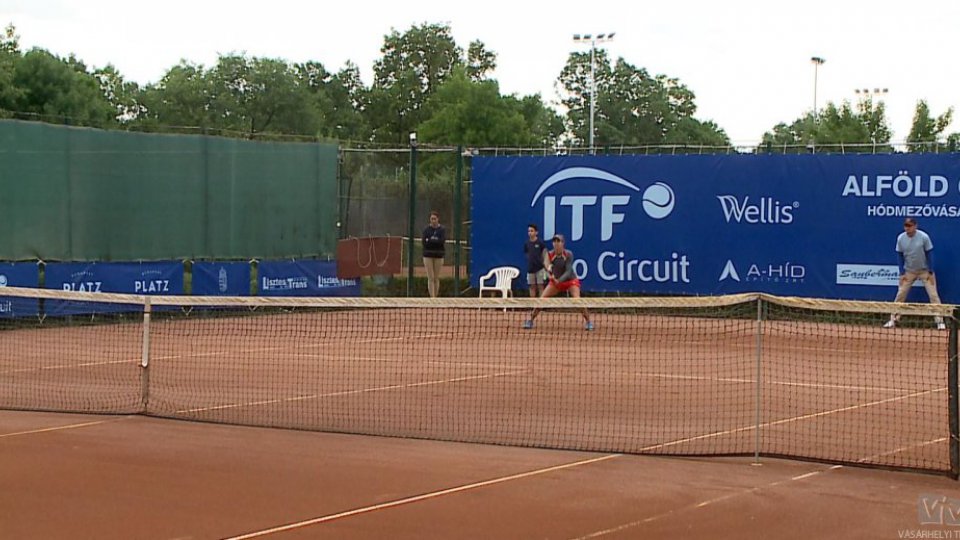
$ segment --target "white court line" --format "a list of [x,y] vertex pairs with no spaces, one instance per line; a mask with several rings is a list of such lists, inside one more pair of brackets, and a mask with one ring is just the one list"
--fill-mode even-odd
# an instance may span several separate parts
[[179,414],[246,407],[312,399],[318,399],[383,391],[461,382],[514,375],[522,373],[526,370],[518,370],[514,371],[454,378],[413,383],[392,385],[360,389],[349,390],[320,394],[282,398],[260,401],[189,409],[175,411]]
[[[419,361],[412,361],[408,359],[398,358],[389,358],[347,355],[304,354],[305,357],[347,362],[355,360],[374,362],[392,363],[415,364]],[[466,366],[508,369],[525,369],[525,366],[514,364],[486,363],[432,360],[424,362],[425,364]]]
[[[819,412],[762,423],[758,425],[760,429],[767,427],[780,425],[834,414],[893,402],[938,392],[945,392],[947,387],[937,389],[927,390],[866,403]],[[757,429],[757,425],[753,424],[748,426],[691,437],[645,447],[639,450],[640,453],[653,451],[694,441],[712,438]]]
[[611,454],[598,457],[530,471],[436,491],[379,504],[364,507],[262,530],[228,538],[224,540],[247,540],[306,527],[357,515],[386,509],[421,501],[512,481],[585,465],[601,462],[622,456],[622,454]]
[[[332,340],[295,347],[276,347],[236,350],[227,349],[219,351],[159,356],[151,356],[151,360],[155,361],[210,357],[233,354],[248,354],[262,352],[274,352],[295,350],[304,348],[309,349],[342,342],[340,341]],[[133,359],[115,360],[74,364],[65,364],[12,369],[0,372],[0,374],[21,373],[35,371],[76,368],[127,363],[138,363],[142,361],[140,357]],[[437,337],[446,334],[427,334],[415,336],[403,336],[391,338],[377,338],[357,341],[356,343],[373,343]]]
[[6,374],[30,372],[35,371],[89,367],[127,363],[139,363],[141,359],[126,359],[122,360],[118,360],[94,362],[89,362],[77,364],[67,364],[48,366],[44,366],[25,368],[20,368],[3,371],[0,371],[0,375]]
[[[906,389],[901,389],[881,387],[840,385],[813,383],[805,383],[784,381],[764,380],[762,384],[790,386],[822,389],[826,388],[833,389],[851,390],[860,391],[875,391],[897,393],[905,393],[910,391]],[[749,379],[735,378],[713,377],[659,373],[636,373],[636,375],[642,377],[663,378],[687,380],[706,381],[725,382],[749,384],[755,384],[757,380]]]
[[[577,537],[572,540],[586,540],[621,532],[689,510],[701,508],[740,496],[755,493],[763,490],[793,482],[807,479],[843,468],[845,465],[834,465],[828,467],[759,486],[756,486],[702,501],[639,520],[623,524]],[[856,463],[864,463],[877,458],[945,441],[945,437],[906,446],[890,451],[862,458]]]
[[4,438],[25,435],[43,433],[63,430],[74,429],[124,420],[132,417],[130,416],[125,416],[120,418],[114,418],[103,420],[58,426],[11,433],[0,434],[0,438]]

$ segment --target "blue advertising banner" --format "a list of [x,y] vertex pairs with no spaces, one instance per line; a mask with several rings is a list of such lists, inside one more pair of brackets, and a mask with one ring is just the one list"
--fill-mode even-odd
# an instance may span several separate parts
[[337,279],[336,261],[328,261],[303,260],[304,261],[261,261],[258,267],[258,291],[261,296],[361,296],[360,282],[356,279]]
[[[39,269],[37,263],[33,262],[23,263],[0,263],[0,291],[5,286],[35,288],[39,287]],[[0,297],[0,318],[7,318],[37,316],[39,312],[39,300],[10,297]]]
[[[50,263],[46,265],[45,288],[76,291],[125,293],[141,295],[183,295],[183,264],[178,261],[160,262],[94,263]],[[140,309],[135,306],[53,301],[45,303],[45,310],[48,315],[64,315],[99,312],[116,312]]]
[[[575,268],[585,290],[659,294],[706,295],[747,292],[834,298],[892,300],[897,291],[898,263],[895,245],[906,217],[914,217],[933,240],[935,269],[942,300],[960,303],[960,154],[891,154],[887,155],[769,155],[513,157],[473,159],[471,280],[496,266],[509,265],[527,272],[523,249],[528,223],[537,225],[548,245],[555,232],[563,234],[576,259]],[[908,300],[927,301],[926,293],[917,285]]]
[[248,296],[250,292],[250,284],[251,274],[250,263],[244,262],[194,262],[192,266],[192,294],[204,296]]

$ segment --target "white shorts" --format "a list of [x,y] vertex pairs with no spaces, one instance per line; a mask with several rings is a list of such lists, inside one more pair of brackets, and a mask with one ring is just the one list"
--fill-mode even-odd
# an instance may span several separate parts
[[543,285],[548,281],[548,277],[547,273],[545,269],[541,269],[540,271],[533,273],[527,273],[527,285]]

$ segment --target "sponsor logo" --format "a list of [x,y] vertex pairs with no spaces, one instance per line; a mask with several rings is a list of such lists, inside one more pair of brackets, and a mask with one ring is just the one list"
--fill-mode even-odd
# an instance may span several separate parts
[[732,261],[733,260],[728,260],[720,276],[718,281],[722,282],[726,280],[731,279],[734,281],[738,282],[742,281],[737,270]]
[[741,198],[732,195],[720,195],[716,197],[721,205],[726,223],[731,222],[753,224],[789,224],[794,222],[793,211],[800,207],[799,202],[784,203],[771,197],[762,197],[753,201],[748,195]]
[[960,527],[960,499],[952,499],[945,496],[937,495],[923,494],[918,499],[918,520],[921,525],[936,525]]
[[915,201],[911,204],[902,204],[894,199],[941,199],[949,194],[950,186],[948,178],[941,175],[910,175],[908,171],[902,170],[896,175],[849,175],[841,192],[842,197],[870,199],[886,199],[890,202],[883,204],[871,204],[865,207],[867,217],[928,218],[960,218],[960,205],[933,200],[928,202]]
[[224,267],[220,266],[218,274],[218,289],[221,294],[226,293],[229,285],[227,272]]
[[644,211],[653,219],[663,219],[667,217],[671,214],[675,204],[675,196],[671,187],[662,182],[656,182],[644,191],[642,199]]
[[340,279],[336,277],[324,276],[318,276],[318,288],[334,288],[354,286],[358,283],[355,279]]
[[[899,284],[899,268],[895,265],[844,264],[837,264],[836,269],[836,283],[840,285],[859,285],[882,286],[890,286],[897,287]],[[917,281],[912,285],[917,286],[922,286],[921,282]]]
[[[557,215],[560,209],[567,208],[571,219],[570,241],[577,241],[583,239],[586,219],[596,219],[599,210],[600,241],[605,242],[613,238],[615,225],[623,223],[627,214],[623,208],[629,205],[634,197],[629,192],[641,193],[640,187],[621,177],[599,169],[588,167],[571,167],[558,172],[543,181],[533,198],[530,206],[534,208],[542,198],[543,204],[544,238],[551,238],[556,231]],[[642,192],[642,208],[649,217],[658,220],[667,218],[675,208],[675,194],[670,186],[662,182],[655,182]],[[626,193],[620,194],[583,194],[553,195],[546,193],[553,187],[567,181],[584,179],[621,187]]]
[[6,275],[0,274],[0,287],[6,287],[8,284],[8,279]]
[[740,267],[747,269],[742,274],[732,260],[728,260],[719,277],[718,282],[729,280],[738,282],[769,283],[782,283],[793,284],[805,282],[806,270],[805,266],[789,262],[767,264],[753,263]]
[[13,313],[12,306],[12,301],[9,301],[5,302],[0,302],[0,313]]
[[134,283],[134,293],[147,293],[152,294],[166,292],[170,292],[169,285],[169,280],[136,280]]
[[62,289],[66,291],[85,292],[102,292],[102,281],[95,280],[92,272],[86,271],[81,271],[70,274],[70,282],[66,282],[62,284]]
[[299,277],[273,278],[262,277],[262,289],[266,291],[271,290],[278,291],[308,289],[309,285],[308,279],[306,277],[298,276]]
[[894,196],[900,198],[912,197],[921,198],[937,198],[945,196],[948,192],[948,181],[946,177],[938,175],[922,176],[923,175],[910,176],[908,171],[900,171],[897,176],[887,175],[868,176],[849,175],[842,192],[842,197],[863,197],[878,198],[886,196]]
[[[605,281],[632,281],[668,283],[690,283],[688,272],[690,263],[686,255],[673,252],[669,259],[636,259],[628,258],[624,252],[608,252],[601,253],[597,261],[598,275]],[[578,270],[578,277],[586,277],[585,268],[583,274]]]

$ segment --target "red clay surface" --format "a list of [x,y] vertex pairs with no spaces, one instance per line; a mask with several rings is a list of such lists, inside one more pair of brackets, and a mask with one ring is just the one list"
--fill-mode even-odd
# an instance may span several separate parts
[[[769,454],[937,470],[947,470],[946,333],[931,328],[884,330],[876,323],[860,326],[815,322],[765,322],[759,387],[757,383],[756,322],[748,319],[596,314],[597,332],[584,333],[578,313],[544,313],[533,331],[519,328],[527,314],[494,310],[377,310],[368,311],[304,312],[216,318],[155,318],[151,326],[150,364],[146,410],[151,415],[237,424],[591,451],[694,455],[752,454],[756,448],[759,398],[760,451]],[[128,413],[142,411],[141,324],[131,323],[0,331],[0,407],[57,411]]]
[[[584,333],[577,313],[544,313],[533,331],[520,329],[525,313],[484,310],[382,310],[259,314],[243,317],[156,317],[151,325],[150,374],[141,368],[143,326],[136,322],[0,330],[0,407],[148,414],[210,423],[127,416],[0,411],[0,538],[561,538],[902,538],[918,531],[960,531],[960,527],[922,527],[918,518],[918,497],[923,493],[956,498],[958,482],[942,477],[769,459],[754,467],[748,458],[665,458],[616,453],[750,454],[758,437],[762,453],[941,470],[947,468],[946,334],[928,328],[885,331],[873,323],[857,326],[824,321],[765,322],[758,385],[755,322],[747,318],[662,317],[596,313],[597,332]],[[389,438],[223,425],[219,422],[408,437]]]
[[[0,537],[22,539],[186,539],[231,538],[251,534],[256,538],[302,539],[539,538],[901,538],[905,533],[954,534],[960,527],[919,525],[918,496],[928,494],[955,497],[958,483],[944,477],[766,459],[759,467],[742,458],[676,458],[628,456],[306,432],[196,423],[142,417],[77,415],[0,411]],[[270,534],[262,532],[290,524],[292,529]],[[475,485],[452,493],[443,490]]]

